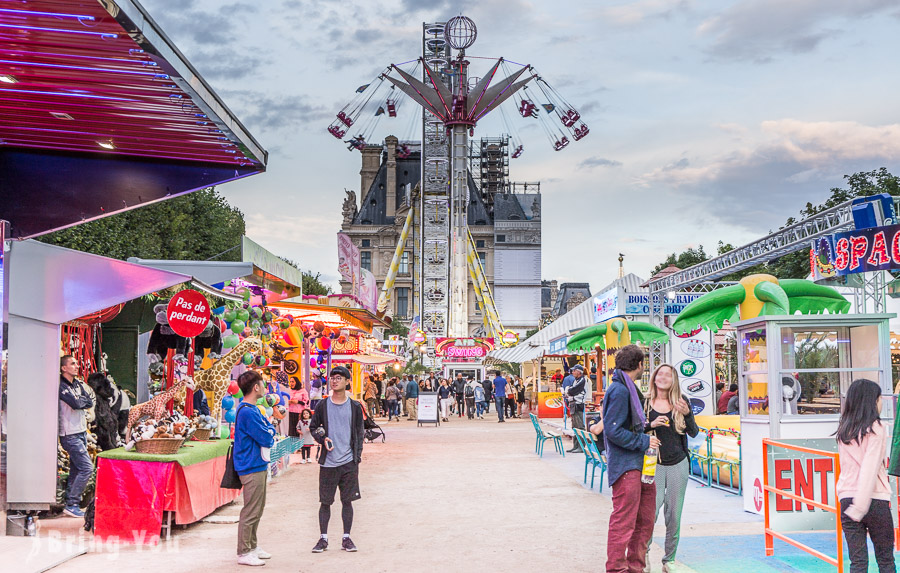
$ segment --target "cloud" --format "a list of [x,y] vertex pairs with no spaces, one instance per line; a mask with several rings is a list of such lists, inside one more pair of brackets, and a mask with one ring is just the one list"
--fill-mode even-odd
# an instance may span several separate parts
[[690,3],[686,0],[641,0],[634,2],[601,8],[598,13],[600,19],[607,24],[623,27],[631,27],[642,24],[651,19],[671,19],[676,13],[690,11]]
[[577,167],[579,169],[592,169],[598,167],[619,167],[623,165],[620,161],[618,161],[600,157],[590,157],[580,162]]
[[239,52],[229,47],[222,47],[212,50],[192,50],[190,60],[204,78],[224,80],[238,80],[247,78],[271,62],[253,54],[250,50],[243,50]]
[[704,20],[697,29],[699,35],[712,38],[707,52],[715,58],[766,63],[783,53],[800,54],[814,51],[823,41],[839,36],[843,32],[838,26],[846,25],[847,20],[862,18],[890,9],[896,9],[896,0],[857,0],[851,3],[844,0],[741,0],[723,11]]
[[869,126],[854,122],[805,122],[793,119],[763,121],[758,127],[756,142],[710,159],[689,161],[685,158],[652,170],[638,178],[639,184],[648,187],[666,186],[673,191],[677,203],[711,213],[722,221],[748,229],[773,228],[783,223],[789,213],[797,212],[807,201],[822,202],[827,189],[841,184],[842,175],[875,168],[888,162],[900,160],[900,124]]
[[307,96],[298,94],[279,96],[269,96],[260,92],[244,90],[222,92],[230,98],[235,98],[241,101],[241,116],[244,122],[250,129],[276,130],[289,130],[308,123],[317,122],[331,116],[331,112],[324,106],[313,104]]

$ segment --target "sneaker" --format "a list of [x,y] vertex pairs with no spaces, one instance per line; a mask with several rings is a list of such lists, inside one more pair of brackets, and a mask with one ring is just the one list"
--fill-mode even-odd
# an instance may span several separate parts
[[320,537],[317,543],[312,550],[313,553],[320,553],[327,550],[328,546],[328,541]]
[[257,566],[264,566],[266,563],[259,558],[255,553],[251,552],[243,555],[238,556],[237,561],[238,565]]
[[255,554],[258,558],[264,560],[271,559],[272,555],[264,550],[260,549],[262,548],[256,547],[251,553]]
[[342,541],[342,550],[349,552],[356,552],[357,548],[349,537],[344,537]]
[[81,518],[85,517],[84,511],[77,506],[68,506],[63,509],[63,514],[70,517]]

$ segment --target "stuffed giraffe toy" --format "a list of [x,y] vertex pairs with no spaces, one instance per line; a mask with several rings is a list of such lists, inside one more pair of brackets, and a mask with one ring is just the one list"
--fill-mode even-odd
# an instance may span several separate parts
[[189,378],[185,377],[184,379],[172,385],[172,387],[158,394],[146,402],[134,406],[129,410],[128,421],[126,428],[126,441],[130,439],[130,433],[132,428],[141,418],[148,417],[154,420],[161,420],[167,413],[166,405],[171,400],[180,392],[189,387],[193,388],[195,383]]
[[220,420],[221,401],[227,393],[227,389],[231,382],[231,371],[242,359],[246,352],[259,353],[262,349],[262,343],[259,338],[249,337],[243,340],[230,351],[217,361],[208,369],[200,371],[194,373],[195,386],[206,393],[211,415],[215,420]]

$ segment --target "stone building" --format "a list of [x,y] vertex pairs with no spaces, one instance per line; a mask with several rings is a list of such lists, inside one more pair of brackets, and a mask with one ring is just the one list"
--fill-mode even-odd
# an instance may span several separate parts
[[[538,183],[521,184],[501,182],[480,175],[476,181],[469,173],[470,201],[467,210],[469,227],[497,306],[504,328],[523,334],[539,324],[541,312],[540,250],[541,246],[541,197]],[[420,176],[420,145],[416,142],[399,142],[396,137],[388,136],[382,145],[367,145],[361,149],[360,195],[348,190],[344,201],[342,229],[360,249],[362,267],[371,270],[375,276],[380,290],[387,274],[409,209],[411,197],[416,194]],[[414,282],[417,265],[426,254],[416,235],[422,227],[418,221],[406,242],[387,313],[408,324],[422,304],[416,304],[415,297],[422,295]],[[483,335],[483,318],[470,280],[469,285],[469,331],[471,335]],[[483,156],[476,157],[477,175],[485,173],[491,157]],[[342,280],[342,293],[350,292],[350,284]],[[487,146],[494,156],[496,148]]]

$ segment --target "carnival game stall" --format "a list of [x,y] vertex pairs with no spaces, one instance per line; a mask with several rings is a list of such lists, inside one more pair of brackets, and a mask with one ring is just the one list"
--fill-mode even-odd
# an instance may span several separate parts
[[[879,383],[886,395],[892,394],[889,321],[893,314],[846,314],[851,304],[833,288],[802,280],[779,280],[769,275],[751,275],[735,285],[717,289],[687,306],[672,326],[676,332],[689,332],[696,328],[716,330],[727,320],[737,329],[741,447],[741,489],[754,494],[744,496],[744,510],[759,513],[761,509],[763,474],[763,438],[828,438],[836,431],[843,398],[852,380],[864,377]],[[893,417],[892,405],[886,401],[881,419],[892,424]]]

